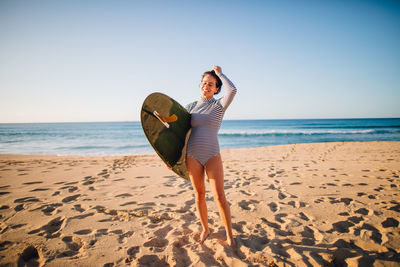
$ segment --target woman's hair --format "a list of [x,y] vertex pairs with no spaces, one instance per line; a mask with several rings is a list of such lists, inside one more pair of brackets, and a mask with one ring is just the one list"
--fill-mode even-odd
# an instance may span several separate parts
[[221,91],[222,83],[221,79],[217,76],[214,70],[210,70],[212,71],[206,71],[202,76],[202,81],[203,79],[206,75],[210,75],[216,79],[216,88],[218,88],[217,92],[214,94],[218,94]]

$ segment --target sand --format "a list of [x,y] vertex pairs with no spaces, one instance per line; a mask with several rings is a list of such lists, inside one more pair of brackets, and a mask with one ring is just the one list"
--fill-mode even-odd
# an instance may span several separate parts
[[225,238],[225,233],[207,181],[207,200],[211,235],[202,245],[197,242],[200,225],[195,208],[193,190],[190,183],[168,170],[156,155],[148,155],[117,157],[81,157],[0,155],[0,265],[13,266],[242,266],[400,266],[400,142],[346,142],[336,143],[302,144],[222,151],[224,163],[226,194],[231,206],[234,235],[237,243],[235,250],[222,244],[217,240]]

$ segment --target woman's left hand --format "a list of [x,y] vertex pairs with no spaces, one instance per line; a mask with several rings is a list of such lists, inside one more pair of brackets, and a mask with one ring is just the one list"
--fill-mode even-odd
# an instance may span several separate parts
[[222,72],[222,71],[221,67],[217,66],[214,66],[213,69],[216,74],[218,74]]

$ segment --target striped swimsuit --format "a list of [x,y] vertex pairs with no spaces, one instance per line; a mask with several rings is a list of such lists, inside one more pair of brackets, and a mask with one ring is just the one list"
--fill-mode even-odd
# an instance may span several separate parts
[[217,100],[213,98],[205,99],[201,98],[201,99],[186,106],[186,108],[191,115],[191,123],[192,129],[187,146],[187,154],[197,160],[201,165],[205,166],[207,162],[210,158],[219,154],[220,150],[218,140],[218,132],[225,112],[235,96],[237,90],[231,81],[223,74],[219,72],[218,76],[222,81],[227,91],[223,97]]

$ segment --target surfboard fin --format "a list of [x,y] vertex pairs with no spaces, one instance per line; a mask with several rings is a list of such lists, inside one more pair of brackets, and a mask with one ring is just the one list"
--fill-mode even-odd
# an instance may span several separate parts
[[167,124],[173,122],[177,121],[178,117],[174,114],[172,114],[172,115],[168,117],[160,115],[157,111],[154,111],[153,114],[157,117],[160,122],[164,124],[165,127],[169,128],[169,124]]

